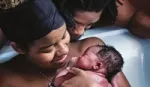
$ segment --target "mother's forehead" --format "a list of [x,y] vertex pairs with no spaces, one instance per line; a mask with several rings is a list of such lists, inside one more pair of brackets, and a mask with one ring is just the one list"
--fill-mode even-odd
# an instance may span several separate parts
[[42,45],[40,46],[47,45],[53,45],[57,43],[62,40],[62,39],[64,36],[66,32],[66,28],[65,23],[61,28],[51,31],[50,33],[36,41],[35,40],[36,45]]

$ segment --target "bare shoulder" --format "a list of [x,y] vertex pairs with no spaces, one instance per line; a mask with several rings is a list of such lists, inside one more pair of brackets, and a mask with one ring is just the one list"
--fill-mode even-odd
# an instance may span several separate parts
[[96,45],[105,45],[105,43],[100,39],[96,37],[89,37],[91,38],[87,38],[80,41],[80,43],[79,48],[81,49],[79,49],[82,54],[88,47],[90,47]]
[[80,42],[81,45],[79,46],[84,46],[88,47],[96,45],[105,45],[105,43],[100,39],[96,37],[89,37],[91,38],[86,38],[80,41],[81,43]]
[[78,42],[69,43],[69,50],[70,48],[69,55],[72,56],[78,56],[82,54],[88,47],[96,45],[104,45],[105,43],[100,39],[96,37],[89,37],[91,38],[86,38],[82,40],[76,41]]

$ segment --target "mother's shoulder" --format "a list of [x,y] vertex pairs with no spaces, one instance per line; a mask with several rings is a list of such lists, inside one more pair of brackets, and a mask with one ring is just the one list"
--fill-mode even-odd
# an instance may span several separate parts
[[84,51],[88,48],[92,46],[99,45],[105,45],[105,43],[100,39],[96,37],[88,37],[90,38],[86,38],[81,40],[77,42],[78,46],[78,49],[77,49],[80,54],[84,53]]
[[81,41],[81,45],[91,46],[94,45],[104,45],[105,44],[100,38],[94,37],[88,37],[90,38],[86,38],[82,40]]
[[87,48],[92,46],[99,45],[104,45],[105,43],[100,39],[96,37],[90,37],[88,38],[87,38],[80,40],[76,42],[73,42],[69,44],[69,50],[70,48],[69,55],[72,56],[78,56],[82,55]]

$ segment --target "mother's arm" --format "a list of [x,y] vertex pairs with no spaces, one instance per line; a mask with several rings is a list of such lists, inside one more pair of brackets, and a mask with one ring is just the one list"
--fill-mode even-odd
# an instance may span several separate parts
[[123,72],[120,72],[113,78],[111,83],[113,87],[131,87],[128,81]]

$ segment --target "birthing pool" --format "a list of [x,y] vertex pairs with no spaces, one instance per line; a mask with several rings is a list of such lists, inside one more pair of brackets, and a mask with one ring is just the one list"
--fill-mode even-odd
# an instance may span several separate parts
[[[97,37],[102,39],[106,44],[114,46],[122,55],[124,59],[125,63],[123,69],[123,71],[126,76],[132,87],[150,87],[150,74],[149,76],[150,70],[150,39],[143,39],[136,37],[132,35],[125,29],[120,28],[115,26],[110,26],[112,27],[108,27],[98,28],[86,31],[84,35],[79,39],[82,39],[88,37]],[[0,63],[2,63],[9,60],[14,56],[18,54],[9,46],[5,46],[0,52]]]
[[150,87],[150,39],[144,39],[136,37],[131,34],[125,29],[114,26],[112,28],[112,26],[110,27],[97,28],[90,30],[88,30],[80,39],[86,38],[89,37],[96,37],[100,38],[108,45],[114,46],[122,55],[124,59],[125,65],[124,63],[123,71],[132,87]]

